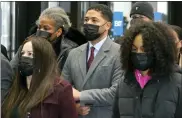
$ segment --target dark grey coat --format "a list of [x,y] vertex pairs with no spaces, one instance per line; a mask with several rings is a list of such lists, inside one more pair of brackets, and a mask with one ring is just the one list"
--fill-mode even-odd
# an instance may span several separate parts
[[182,76],[181,74],[176,72],[170,77],[154,77],[148,82],[144,88],[145,89],[141,89],[138,83],[135,78],[134,74],[131,73],[127,74],[127,80],[126,77],[121,81],[120,82],[118,86],[116,95],[115,100],[113,112],[113,118],[182,118]]
[[9,62],[7,58],[1,53],[1,103],[3,102],[8,92],[8,91],[12,84],[13,80],[13,72]]

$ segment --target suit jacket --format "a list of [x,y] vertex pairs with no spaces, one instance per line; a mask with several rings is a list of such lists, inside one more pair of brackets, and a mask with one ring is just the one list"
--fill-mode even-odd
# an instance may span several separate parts
[[1,103],[3,102],[9,90],[9,89],[11,86],[13,79],[13,71],[7,58],[1,53]]
[[77,114],[75,102],[73,96],[72,90],[72,86],[67,82],[64,80],[58,84],[54,86],[54,90],[52,91],[50,91],[50,95],[44,100],[42,104],[40,104],[36,107],[32,109],[30,116],[32,118],[78,118],[78,114]]
[[112,108],[114,98],[118,81],[121,77],[122,74],[120,61],[119,57],[120,53],[119,48],[120,50],[120,46],[108,38],[106,40],[95,57],[87,73],[86,59],[87,61],[87,49],[88,43],[74,49],[70,52],[62,72],[64,79],[68,80],[77,90],[81,91],[81,93],[80,100],[81,104],[92,104],[91,109],[91,110],[87,116],[82,116],[85,118],[111,118]]

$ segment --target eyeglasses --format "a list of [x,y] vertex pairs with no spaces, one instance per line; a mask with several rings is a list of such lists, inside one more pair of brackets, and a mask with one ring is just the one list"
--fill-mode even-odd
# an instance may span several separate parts
[[133,15],[132,14],[131,19],[139,19],[137,18],[142,19],[146,17],[142,15],[140,15],[136,14],[138,15]]

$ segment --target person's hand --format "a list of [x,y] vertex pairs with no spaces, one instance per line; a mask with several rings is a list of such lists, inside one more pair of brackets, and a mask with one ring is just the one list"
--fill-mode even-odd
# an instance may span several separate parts
[[74,88],[73,89],[73,96],[76,101],[79,100],[80,100],[80,92]]
[[90,107],[86,106],[80,106],[80,104],[76,104],[76,107],[78,114],[83,116],[88,115],[90,111]]

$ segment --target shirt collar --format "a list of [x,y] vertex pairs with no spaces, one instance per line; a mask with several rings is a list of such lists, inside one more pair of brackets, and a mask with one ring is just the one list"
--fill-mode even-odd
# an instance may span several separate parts
[[100,49],[107,38],[107,35],[105,38],[93,46],[91,42],[89,40],[89,50],[92,46],[93,47],[97,50],[101,50]]

